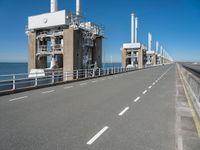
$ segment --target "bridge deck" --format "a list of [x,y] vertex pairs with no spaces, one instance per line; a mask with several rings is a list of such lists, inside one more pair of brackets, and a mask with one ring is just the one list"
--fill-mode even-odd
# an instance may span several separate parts
[[168,65],[148,69],[95,79],[62,85],[5,96],[0,97],[0,147],[4,150],[27,150],[31,149],[54,150],[61,150],[65,149],[74,150],[94,149],[103,150],[109,149],[110,150],[128,150],[132,149],[143,150],[148,150],[152,149],[159,150],[172,150],[176,148],[175,139],[175,126],[176,114],[175,110],[176,80],[176,76],[175,65]]

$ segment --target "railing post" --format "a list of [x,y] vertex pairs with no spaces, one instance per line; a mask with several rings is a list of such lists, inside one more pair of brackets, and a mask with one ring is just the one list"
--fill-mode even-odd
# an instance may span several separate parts
[[93,73],[92,76],[95,77],[95,69],[93,69]]
[[101,69],[99,67],[99,76],[101,76]]
[[85,78],[87,78],[87,69],[85,69]]
[[76,74],[76,79],[79,79],[79,71],[77,69]]
[[13,90],[17,89],[16,88],[15,82],[16,84],[16,78],[14,74],[13,77]]
[[35,80],[35,85],[33,86],[37,86],[38,84],[38,80],[37,75],[36,73]]
[[[65,76],[66,81],[68,81],[68,71],[67,73],[66,71]],[[73,78],[74,78],[74,77],[73,76]]]
[[54,70],[52,73],[52,83],[53,85],[55,81],[54,80]]

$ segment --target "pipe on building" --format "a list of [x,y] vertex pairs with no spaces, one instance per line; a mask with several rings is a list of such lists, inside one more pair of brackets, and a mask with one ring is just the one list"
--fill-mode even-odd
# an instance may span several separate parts
[[151,51],[152,49],[152,35],[149,31],[148,36],[148,51]]
[[131,43],[134,43],[135,41],[135,17],[133,12],[131,15]]
[[158,55],[159,46],[159,42],[157,40],[156,42],[156,52]]
[[76,0],[76,14],[77,16],[81,16],[81,0]]
[[57,0],[51,0],[51,13],[58,11],[57,10]]
[[162,44],[160,48],[160,54],[162,58],[163,56],[163,49]]
[[135,43],[138,43],[138,17],[136,17],[135,20]]

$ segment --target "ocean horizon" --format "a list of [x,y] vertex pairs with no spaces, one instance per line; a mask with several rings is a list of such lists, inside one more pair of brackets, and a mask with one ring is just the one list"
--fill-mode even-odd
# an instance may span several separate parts
[[[26,62],[0,62],[0,75],[6,75],[15,74],[26,73],[24,74],[28,73],[28,63]],[[106,63],[108,62],[104,63],[103,64],[103,68],[107,68],[120,67],[122,66],[120,62]]]

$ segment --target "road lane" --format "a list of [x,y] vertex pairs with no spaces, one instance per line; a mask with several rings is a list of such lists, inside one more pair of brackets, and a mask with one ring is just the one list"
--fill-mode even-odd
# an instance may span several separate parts
[[[71,89],[64,89],[65,85],[42,89],[42,91],[54,91],[54,93],[42,95],[40,90],[36,90],[23,93],[29,96],[25,102],[21,103],[16,102],[10,105],[6,100],[14,95],[8,96],[0,97],[4,100],[0,101],[0,119],[2,120],[0,126],[0,146],[4,149],[12,150],[13,149],[57,149],[88,149],[86,142],[100,129],[104,126],[109,126],[118,120],[116,116],[122,108],[132,103],[133,99],[137,97],[160,76],[171,66],[160,66],[162,67],[153,68],[129,73],[117,78],[113,78],[108,80],[95,83],[88,81],[86,85],[82,86],[79,85],[86,82],[80,82],[69,84],[68,87],[73,86]],[[95,142],[94,146],[104,141],[104,139],[100,138]],[[14,96],[16,97],[22,93],[15,95]],[[105,133],[108,135],[111,131],[109,129],[109,133]]]

